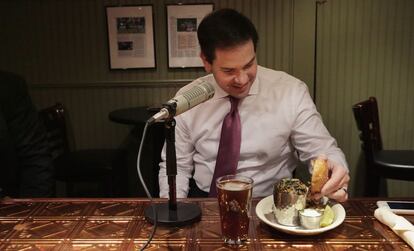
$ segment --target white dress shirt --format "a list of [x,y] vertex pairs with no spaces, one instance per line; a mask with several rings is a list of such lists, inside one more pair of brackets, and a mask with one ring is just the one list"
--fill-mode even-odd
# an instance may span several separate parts
[[[347,164],[343,152],[338,148],[335,140],[328,132],[309,94],[306,84],[284,72],[273,70],[258,66],[257,77],[252,85],[248,96],[240,100],[238,108],[242,126],[240,157],[238,164],[237,173],[252,178],[254,182],[253,197],[261,197],[270,195],[273,191],[273,186],[278,180],[291,176],[298,163],[297,152],[301,161],[306,163],[321,154],[325,154],[329,159],[347,168]],[[215,167],[223,119],[230,110],[230,104],[227,93],[218,86],[212,74],[201,77],[214,85],[215,91],[213,98],[177,116],[175,134],[176,138],[177,174],[177,198],[186,198],[189,191],[189,179],[194,171],[194,178],[198,187],[205,192],[209,191]],[[168,197],[168,186],[166,173],[165,150],[164,145],[159,175],[160,197]],[[178,94],[192,87],[196,81],[185,86],[179,90]]]

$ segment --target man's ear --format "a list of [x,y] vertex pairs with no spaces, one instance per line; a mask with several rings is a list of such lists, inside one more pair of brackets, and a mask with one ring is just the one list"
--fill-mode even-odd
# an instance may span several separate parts
[[207,60],[205,56],[201,51],[200,54],[200,58],[201,58],[204,65],[205,70],[207,73],[211,73],[212,66]]

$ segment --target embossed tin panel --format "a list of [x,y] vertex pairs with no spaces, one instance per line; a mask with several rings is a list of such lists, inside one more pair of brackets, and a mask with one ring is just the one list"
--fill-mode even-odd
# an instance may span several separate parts
[[[39,199],[15,200],[3,200],[0,204],[0,250],[104,250],[108,251],[117,250],[138,250],[146,241],[152,230],[152,225],[145,221],[143,213],[149,202],[143,199],[71,199]],[[262,223],[256,216],[253,209],[248,241],[243,245],[238,247],[239,250],[272,250],[276,249],[287,250],[411,250],[406,244],[387,227],[383,225],[373,217],[373,212],[376,208],[375,199],[352,199],[343,204],[347,214],[345,221],[338,227],[330,231],[314,236],[293,236],[278,231]],[[147,250],[232,250],[231,246],[226,246],[221,239],[220,218],[216,199],[189,199],[188,202],[199,204],[202,210],[202,217],[201,221],[192,225],[183,227],[167,227],[159,226]],[[414,221],[414,216],[407,216],[409,220]],[[253,207],[257,204],[258,200],[254,200]]]

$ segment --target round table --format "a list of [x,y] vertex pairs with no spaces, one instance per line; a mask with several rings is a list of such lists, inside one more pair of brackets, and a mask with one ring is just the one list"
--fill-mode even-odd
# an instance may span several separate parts
[[[138,176],[136,163],[138,151],[146,121],[160,109],[158,108],[149,108],[146,106],[138,106],[118,109],[110,112],[108,116],[111,121],[126,125],[132,125],[133,127],[126,141],[127,156],[126,165],[127,172],[124,176],[128,184],[128,197],[147,197]],[[155,123],[148,127],[146,136],[141,155],[141,172],[144,180],[153,197],[158,197],[159,195],[158,175],[161,158],[160,154],[165,140],[163,123]]]
[[148,119],[157,112],[159,111],[159,108],[150,108],[147,106],[139,106],[137,107],[123,108],[115,110],[110,112],[108,117],[111,121],[123,124],[135,125],[139,125],[143,126]]

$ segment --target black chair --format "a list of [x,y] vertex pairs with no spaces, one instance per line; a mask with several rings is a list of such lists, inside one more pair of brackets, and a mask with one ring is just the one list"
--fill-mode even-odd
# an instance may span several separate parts
[[[72,150],[69,143],[71,138],[67,116],[64,106],[60,102],[50,107],[44,109],[39,112],[39,116],[43,121],[47,131],[50,150],[54,159],[55,175],[55,180],[66,183],[67,197],[113,197],[122,194],[122,188],[117,185],[122,183],[122,172],[123,162],[125,158],[123,149],[96,149]],[[100,188],[98,194],[87,194],[82,195],[76,194],[75,185],[78,183],[86,183],[89,187],[94,183]]]
[[[410,181],[414,181],[414,150],[384,150],[381,137],[377,101],[375,97],[370,97],[369,99],[356,104],[352,107],[357,126],[360,133],[361,147],[363,151],[366,165],[365,186],[365,196],[387,196],[387,191],[385,178]],[[379,194],[380,185],[383,184],[383,194]]]

